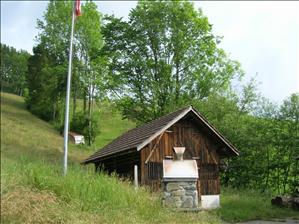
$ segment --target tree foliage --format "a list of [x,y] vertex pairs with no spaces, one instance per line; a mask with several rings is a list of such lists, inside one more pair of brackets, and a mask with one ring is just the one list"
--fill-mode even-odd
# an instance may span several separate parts
[[57,111],[55,107],[57,104],[57,100],[59,96],[56,90],[61,86],[57,84],[57,79],[61,74],[54,73],[54,63],[52,58],[48,55],[46,49],[41,45],[37,45],[33,50],[34,55],[29,58],[28,65],[28,73],[27,78],[29,93],[28,97],[26,99],[27,106],[29,110],[43,119],[48,121],[52,119]]
[[[298,184],[298,166],[296,158],[299,154],[298,142],[299,138],[298,126],[299,94],[292,94],[280,107],[263,98],[258,97],[254,100],[254,104],[259,106],[251,110],[244,112],[243,108],[251,108],[246,104],[244,104],[244,98],[233,95],[224,97],[225,96],[214,95],[202,101],[198,101],[196,106],[208,119],[212,123],[240,150],[240,157],[231,158],[225,161],[227,169],[222,174],[222,184],[240,188],[241,187],[246,188],[259,189],[263,191],[272,191],[278,193],[291,193]],[[245,85],[244,91],[248,91],[248,85]],[[250,106],[253,101],[247,101]],[[254,95],[260,95],[255,92]]]
[[108,51],[111,58],[111,71],[116,85],[114,90],[122,96],[121,105],[125,116],[142,122],[155,118],[188,102],[195,99],[199,100],[208,96],[212,93],[219,92],[228,88],[232,78],[242,73],[237,62],[230,60],[222,49],[217,46],[220,40],[212,32],[212,27],[201,10],[195,10],[193,4],[189,2],[171,1],[140,1],[135,9],[131,11],[128,22],[112,17],[107,18],[107,22],[103,32],[106,43],[104,50]]
[[[201,10],[195,10],[191,2],[183,1],[140,1],[136,8],[132,9],[127,21],[111,16],[106,16],[103,25],[101,17],[94,3],[89,1],[82,6],[83,15],[76,19],[74,45],[72,84],[73,107],[71,129],[84,135],[90,145],[99,132],[97,114],[92,114],[94,101],[104,97],[115,102],[125,117],[132,119],[140,123],[156,118],[187,104],[192,104],[225,136],[240,150],[240,157],[225,160],[226,171],[222,173],[222,184],[231,186],[273,191],[279,193],[292,192],[299,184],[298,176],[299,136],[299,93],[294,93],[280,105],[273,104],[258,93],[255,79],[242,86],[241,92],[233,91],[231,87],[231,79],[243,76],[238,62],[230,60],[219,46],[220,38],[213,34],[211,26]],[[43,20],[38,20],[37,26],[40,32],[32,55],[1,44],[1,83],[7,83],[12,92],[22,94],[26,86],[29,91],[26,101],[29,109],[35,114],[48,121],[55,121],[61,129],[64,117],[64,106],[72,6],[72,1],[50,1]],[[76,109],[77,97],[83,100],[82,110]]]
[[18,51],[14,48],[1,43],[1,87],[6,91],[8,91],[22,96],[26,87],[26,76],[28,71],[27,68],[27,61],[30,55],[29,53],[23,50]]
[[[55,121],[59,126],[63,126],[66,83],[70,38],[73,1],[50,1],[44,16],[44,20],[38,20],[37,25],[40,32],[37,37],[37,45],[34,49],[34,54],[29,60],[29,68],[30,72],[27,78],[30,82],[29,89],[29,95],[26,102],[31,111],[44,119]],[[104,64],[104,60],[100,53],[103,43],[101,31],[101,16],[97,9],[96,4],[92,2],[86,2],[82,7],[82,16],[76,18],[75,25],[74,45],[72,77],[73,117],[76,113],[77,97],[83,99],[84,105],[84,112],[89,118],[89,128],[92,129],[92,107],[94,99],[102,92],[101,86],[105,69],[99,69],[99,64]],[[88,102],[88,111],[85,103]],[[92,139],[90,135],[88,139]]]
[[[70,129],[75,132],[80,133],[84,136],[85,140],[89,142],[94,142],[96,137],[99,133],[100,130],[99,129],[98,119],[94,116],[90,118],[87,114],[85,114],[82,112],[78,112],[73,118],[70,124]],[[91,123],[91,129],[89,126]],[[90,119],[93,119],[91,122]]]

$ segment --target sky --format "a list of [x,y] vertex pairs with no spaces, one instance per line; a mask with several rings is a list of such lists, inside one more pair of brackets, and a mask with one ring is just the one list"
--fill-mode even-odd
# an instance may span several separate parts
[[[255,77],[258,83],[258,88],[262,95],[276,103],[280,103],[292,93],[299,92],[299,2],[276,1],[195,1],[193,5],[197,8],[202,8],[203,12],[208,18],[210,23],[213,24],[213,33],[224,38],[219,46],[224,49],[231,59],[239,61],[246,75],[241,83],[245,84],[250,78]],[[41,19],[45,10],[47,5],[47,1],[5,1],[1,0],[1,42],[19,49],[23,49],[32,53],[32,48],[35,43],[34,39],[38,32],[36,28],[36,20]],[[113,14],[118,17],[122,17],[126,19],[131,9],[135,7],[137,3],[133,1],[96,1],[99,11],[104,14]]]

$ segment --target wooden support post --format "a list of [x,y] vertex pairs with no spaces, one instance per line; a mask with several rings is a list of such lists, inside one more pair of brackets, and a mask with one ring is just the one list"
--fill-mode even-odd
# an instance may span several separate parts
[[136,165],[134,165],[134,184],[136,190],[138,187],[138,166]]

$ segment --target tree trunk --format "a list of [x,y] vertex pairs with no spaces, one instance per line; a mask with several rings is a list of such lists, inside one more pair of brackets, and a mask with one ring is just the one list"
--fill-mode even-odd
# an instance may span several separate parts
[[268,147],[266,153],[267,151],[267,173],[265,186],[263,190],[263,192],[268,188],[268,184],[269,180],[270,170],[269,171],[270,167],[270,161],[269,154],[269,150]]
[[92,85],[90,85],[89,92],[88,106],[89,120],[89,136],[88,143],[90,147],[91,143],[91,119],[92,113],[91,109],[92,99],[92,93],[91,88],[92,90]]
[[176,64],[176,68],[175,81],[175,104],[178,105],[179,95],[180,87],[179,80],[180,82],[179,77],[179,66],[180,65]]
[[53,105],[53,112],[52,117],[53,121],[55,121],[56,115],[56,101]]
[[74,85],[74,89],[73,102],[73,118],[75,116],[76,110],[76,104],[77,100],[76,102],[77,96],[77,89],[76,85]]
[[87,94],[86,90],[84,87],[83,100],[83,109],[84,115],[86,112],[87,101],[86,103]]

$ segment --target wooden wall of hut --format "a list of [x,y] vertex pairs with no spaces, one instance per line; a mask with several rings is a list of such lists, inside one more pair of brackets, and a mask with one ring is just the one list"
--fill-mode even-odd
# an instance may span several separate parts
[[172,158],[176,155],[173,151],[173,147],[178,146],[186,147],[186,150],[184,154],[184,159],[196,159],[199,170],[199,179],[197,184],[199,195],[203,195],[220,194],[219,165],[220,158],[216,150],[218,146],[213,143],[213,141],[199,125],[194,123],[190,118],[186,118],[179,121],[171,127],[160,136],[156,137],[151,143],[141,150],[141,184],[149,185],[154,192],[161,188],[161,181],[163,173],[162,170],[162,163],[163,159]]

